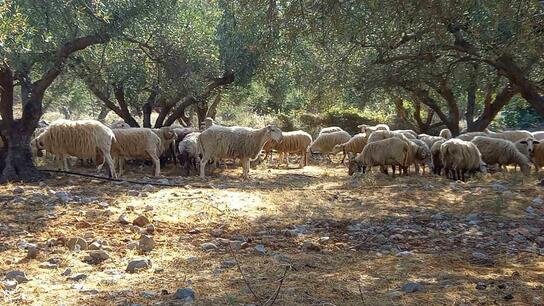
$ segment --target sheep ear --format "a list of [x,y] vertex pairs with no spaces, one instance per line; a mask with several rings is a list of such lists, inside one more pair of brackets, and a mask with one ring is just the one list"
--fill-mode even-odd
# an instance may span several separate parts
[[525,140],[524,140],[519,143],[527,145],[529,143]]
[[536,140],[535,141],[534,139],[533,144],[540,144],[540,141]]

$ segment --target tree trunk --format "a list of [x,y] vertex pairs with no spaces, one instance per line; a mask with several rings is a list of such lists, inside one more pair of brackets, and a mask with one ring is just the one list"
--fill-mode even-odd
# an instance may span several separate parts
[[216,114],[217,112],[217,108],[221,100],[221,90],[218,90],[215,97],[213,102],[212,103],[207,112],[206,117],[209,117],[215,120]]
[[467,126],[467,131],[470,132],[482,131],[489,126],[492,121],[497,115],[500,111],[520,90],[516,87],[508,83],[501,92],[497,94],[493,102],[491,103],[485,103],[484,109],[482,113],[477,120],[473,122],[470,126]]
[[467,108],[465,113],[465,117],[467,124],[467,130],[470,130],[472,126],[474,123],[474,115],[476,103],[476,91],[477,87],[476,82],[476,78],[474,74],[471,78],[469,86],[467,90]]
[[110,111],[110,109],[102,105],[100,113],[98,115],[97,120],[103,123],[107,116]]

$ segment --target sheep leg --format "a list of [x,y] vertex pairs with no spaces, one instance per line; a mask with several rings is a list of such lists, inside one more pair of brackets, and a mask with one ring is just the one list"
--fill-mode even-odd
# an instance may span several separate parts
[[200,177],[203,179],[205,179],[205,168],[209,160],[209,158],[205,156],[203,156],[201,160],[200,167]]
[[160,161],[158,157],[155,156],[152,158],[153,160],[154,176],[159,176],[160,174]]
[[68,171],[68,165],[66,156],[63,154],[62,154],[58,157],[60,158],[59,161],[61,165],[61,170],[66,171]]
[[250,163],[248,158],[244,158],[240,160],[243,168],[243,174],[242,176],[244,180],[248,180],[249,178],[249,171]]
[[103,151],[104,158],[110,170],[110,173],[113,178],[117,178],[117,176],[112,158],[109,152]]

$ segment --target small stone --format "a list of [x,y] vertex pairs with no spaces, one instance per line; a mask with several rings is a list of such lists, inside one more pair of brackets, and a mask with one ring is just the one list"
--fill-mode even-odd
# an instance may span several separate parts
[[39,268],[46,269],[56,269],[58,268],[58,264],[53,263],[46,261],[47,262],[42,262],[39,266]]
[[139,249],[145,252],[149,252],[153,250],[155,246],[155,242],[151,236],[147,235],[141,235],[138,246]]
[[195,297],[195,293],[193,289],[189,288],[179,288],[181,289],[177,289],[174,296],[175,296],[175,300],[176,299],[182,300],[186,302],[190,302],[194,301]]
[[234,251],[239,251],[242,247],[242,241],[230,241],[229,244],[230,249],[232,249]]
[[151,291],[145,291],[143,292],[142,293],[142,297],[149,299],[151,299],[157,297],[159,294],[155,292]]
[[2,287],[6,290],[15,290],[18,284],[18,282],[14,280],[6,280],[2,282]]
[[264,255],[266,254],[266,250],[264,245],[260,244],[259,244],[254,248],[256,252],[260,255]]
[[201,246],[202,250],[207,251],[214,251],[218,249],[218,247],[213,243],[208,242],[206,243],[201,244]]
[[69,268],[67,268],[62,274],[61,272],[61,276],[69,276],[71,274],[72,270]]
[[487,254],[479,252],[473,252],[471,255],[470,261],[475,264],[487,266],[492,266],[496,263],[495,262],[491,257],[490,258]]
[[321,237],[319,238],[319,242],[322,244],[327,243],[330,239],[330,237],[326,236]]
[[34,259],[37,258],[38,254],[39,254],[39,250],[37,246],[33,245],[34,246],[29,246],[27,250],[27,254],[26,258],[30,259]]
[[187,256],[185,260],[190,263],[194,262],[199,259],[197,258],[199,257],[191,256]]
[[81,273],[77,274],[75,274],[75,275],[71,277],[67,277],[67,280],[72,281],[76,281],[76,282],[78,281],[87,279],[88,275]]
[[20,194],[24,193],[24,189],[21,187],[18,187],[14,188],[12,192],[15,194]]
[[312,251],[317,252],[321,251],[321,246],[311,241],[307,240],[303,242],[302,246],[302,250],[306,252]]
[[505,301],[506,300],[512,300],[514,298],[513,294],[510,293],[508,294],[503,297]]
[[395,234],[393,235],[392,235],[388,238],[391,240],[395,240],[399,241],[404,240],[404,236],[401,234]]
[[475,288],[478,290],[485,290],[487,287],[487,285],[483,282],[478,282]]
[[221,263],[221,268],[230,268],[236,266],[237,264],[235,260],[226,260]]
[[396,256],[401,257],[409,257],[415,255],[411,252],[409,251],[404,251],[397,253]]
[[143,215],[139,215],[132,223],[132,224],[140,227],[144,227],[146,225],[150,223],[149,219]]
[[145,229],[146,233],[150,234],[154,234],[155,230],[155,226],[152,224],[148,224]]
[[127,248],[133,250],[137,249],[139,247],[139,243],[135,241],[132,241],[127,244]]
[[92,264],[98,264],[110,258],[110,256],[103,250],[93,250],[88,252],[88,255],[84,257],[83,261]]
[[535,209],[531,206],[529,206],[526,208],[526,212],[529,214],[533,214],[535,213]]
[[542,205],[544,202],[544,201],[541,197],[537,197],[533,199],[532,202],[533,204],[538,205]]
[[129,190],[127,193],[128,196],[139,196],[140,194],[140,192],[135,190]]
[[401,289],[402,291],[408,293],[412,293],[420,291],[421,291],[425,288],[420,284],[415,282],[409,282],[405,284],[401,287]]
[[154,207],[150,205],[146,205],[144,208],[144,211],[148,212],[149,211],[153,211],[154,209]]
[[72,201],[73,199],[69,192],[63,191],[57,191],[59,192],[55,192],[54,194],[62,203],[66,203]]
[[16,270],[14,271],[10,271],[5,274],[5,278],[9,280],[16,280],[18,284],[19,283],[24,283],[29,281],[29,279],[27,277],[25,272]]
[[142,188],[143,192],[144,191],[150,192],[155,190],[156,188],[155,186],[148,184],[146,186],[145,184]]
[[73,237],[75,238],[70,238],[66,243],[66,245],[70,251],[82,250],[86,250],[88,248],[88,244],[87,243],[83,238],[79,237]]
[[141,258],[139,259],[134,259],[129,262],[127,268],[126,267],[126,272],[131,273],[136,273],[136,272],[150,268],[152,265],[151,260],[146,258]]
[[102,246],[99,241],[95,241],[89,245],[88,248],[90,250],[99,250],[103,247]]

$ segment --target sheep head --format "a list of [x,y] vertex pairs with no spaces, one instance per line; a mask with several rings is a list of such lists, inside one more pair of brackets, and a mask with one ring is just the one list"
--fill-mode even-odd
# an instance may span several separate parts
[[348,173],[350,176],[354,174],[356,172],[361,172],[362,170],[362,164],[358,162],[357,161],[353,156],[352,158],[350,158],[348,166]]
[[266,127],[267,133],[271,139],[279,143],[282,141],[283,137],[282,132],[279,128],[274,125],[269,125]]
[[534,146],[539,144],[541,143],[537,140],[532,138],[528,138],[519,142],[521,143],[521,144],[527,147],[527,152],[531,155],[533,154],[534,150]]

